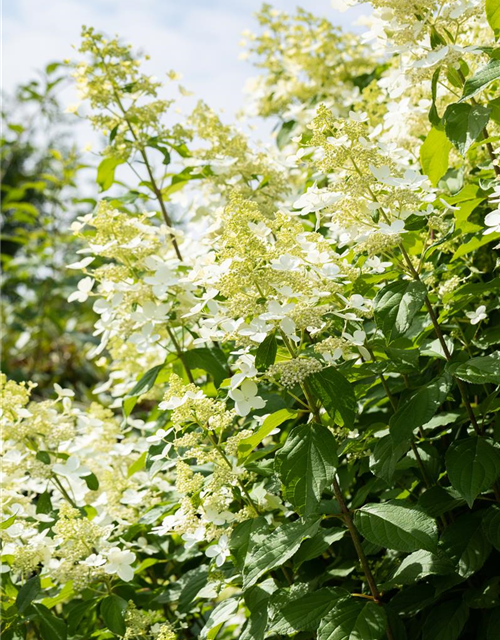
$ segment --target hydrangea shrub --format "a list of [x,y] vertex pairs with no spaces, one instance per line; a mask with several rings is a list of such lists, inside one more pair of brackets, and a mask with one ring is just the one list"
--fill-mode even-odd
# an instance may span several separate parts
[[[286,638],[329,640],[494,640],[500,621],[500,432],[499,411],[500,356],[498,251],[500,236],[500,48],[500,3],[496,0],[373,0],[368,32],[358,38],[301,9],[293,16],[265,5],[258,16],[260,30],[245,35],[244,47],[261,72],[252,82],[248,113],[277,123],[271,141],[258,145],[200,101],[187,117],[179,115],[158,80],[146,74],[131,47],[85,26],[73,74],[90,121],[105,141],[96,174],[98,206],[72,223],[81,256],[67,267],[82,276],[66,297],[77,318],[80,304],[93,304],[95,328],[85,339],[85,357],[103,373],[101,383],[88,389],[55,383],[53,394],[38,395],[35,384],[2,378],[3,465],[2,580],[4,639],[77,640],[115,638],[158,640],[198,638],[256,640]],[[188,94],[174,71],[168,73],[170,88]]]

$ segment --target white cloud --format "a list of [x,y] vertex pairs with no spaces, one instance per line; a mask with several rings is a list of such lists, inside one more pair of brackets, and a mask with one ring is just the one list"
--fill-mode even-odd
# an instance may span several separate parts
[[[3,77],[4,89],[10,91],[19,83],[33,79],[36,70],[44,67],[48,62],[77,57],[71,44],[78,44],[81,25],[85,24],[112,35],[117,33],[135,47],[148,53],[152,57],[146,69],[161,80],[169,69],[183,73],[182,84],[216,110],[223,110],[227,119],[233,119],[236,112],[243,104],[243,88],[246,78],[255,72],[250,64],[239,60],[241,33],[245,28],[258,28],[252,14],[262,5],[260,0],[115,0],[50,0],[42,3],[37,0],[17,0],[5,6],[3,36],[4,62]],[[349,26],[364,11],[357,8],[342,14],[334,11],[326,0],[307,0],[307,10],[328,16],[334,22]],[[73,90],[65,90],[61,97],[65,107],[77,101]],[[292,12],[295,3],[285,0],[275,0],[274,6]]]

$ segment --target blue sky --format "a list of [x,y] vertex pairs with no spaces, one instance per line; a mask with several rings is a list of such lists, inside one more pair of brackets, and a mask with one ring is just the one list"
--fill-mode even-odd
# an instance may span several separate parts
[[[152,55],[148,70],[161,79],[168,70],[173,69],[183,74],[183,84],[217,110],[224,110],[228,119],[233,119],[235,113],[243,104],[243,88],[246,78],[256,73],[250,64],[239,60],[241,33],[245,28],[256,29],[256,22],[252,15],[262,4],[261,0],[45,0],[6,0],[4,4],[3,47],[3,87],[9,92],[16,83],[31,80],[35,71],[51,61],[75,56],[70,45],[78,43],[81,24],[86,24],[113,35],[117,33],[137,47]],[[334,23],[351,28],[358,17],[367,13],[366,8],[357,7],[341,13],[333,9],[329,0],[306,0],[301,4],[311,12],[326,16]],[[292,0],[275,0],[272,4],[291,13],[298,4]],[[62,96],[64,102],[76,101],[69,91]]]

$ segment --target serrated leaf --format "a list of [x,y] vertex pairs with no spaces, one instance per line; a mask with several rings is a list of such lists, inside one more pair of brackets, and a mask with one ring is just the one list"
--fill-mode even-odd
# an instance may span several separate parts
[[237,525],[232,532],[229,543],[230,550],[235,560],[236,567],[242,572],[247,564],[247,557],[253,547],[259,544],[266,539],[270,532],[268,523],[262,515],[245,521]]
[[482,521],[483,529],[490,543],[498,550],[500,550],[500,506],[496,505],[492,505],[486,512]]
[[449,447],[445,457],[448,476],[451,484],[466,501],[470,508],[480,493],[489,489],[500,474],[500,447],[486,437],[472,436],[456,441]]
[[396,445],[411,438],[413,430],[424,425],[431,419],[445,399],[451,387],[451,380],[449,376],[445,375],[434,380],[421,388],[399,407],[389,420],[391,438]]
[[425,286],[421,281],[402,281],[392,283],[386,286],[377,293],[374,302],[374,315],[376,324],[381,330],[387,339],[391,341],[401,336],[410,328],[412,320],[421,308],[427,293]]
[[126,628],[124,616],[127,608],[127,601],[120,597],[114,594],[108,596],[101,601],[100,610],[101,615],[106,626],[112,632],[122,636],[125,634]]
[[276,618],[268,632],[283,635],[287,635],[292,634],[296,631],[312,631],[316,630],[321,620],[335,605],[340,600],[344,600],[349,597],[349,592],[341,588],[321,588],[311,593],[300,596],[295,600],[293,600],[280,609]]
[[238,600],[235,598],[228,598],[217,605],[211,612],[209,617],[200,633],[200,638],[214,638],[216,634],[214,631],[218,631],[222,625],[229,620],[235,613],[238,608]]
[[238,445],[238,456],[242,459],[249,455],[271,432],[286,421],[297,417],[297,413],[292,412],[287,409],[280,409],[267,417],[263,422],[257,432],[241,440]]
[[317,640],[379,640],[386,636],[386,616],[383,608],[372,602],[367,602],[360,599],[352,598],[348,601],[340,601],[322,621],[318,630]]
[[406,504],[401,501],[392,501],[383,503],[367,504],[355,512],[355,523],[362,535],[369,541],[380,546],[400,551],[411,552],[421,549],[425,549],[432,552],[436,551],[437,545],[437,529],[435,521],[415,506]]
[[349,428],[353,428],[357,407],[356,398],[354,392],[353,385],[338,371],[333,367],[327,367],[321,371],[313,374],[307,378],[307,382],[316,396],[320,399],[331,418],[339,422]]
[[419,498],[418,503],[422,510],[430,516],[436,518],[449,511],[465,504],[465,502],[453,488],[443,487],[436,485],[426,490]]
[[405,441],[395,444],[390,434],[378,440],[370,457],[370,469],[374,475],[383,479],[387,482],[391,481],[395,471],[397,463],[408,450],[410,446],[409,442]]
[[228,375],[228,371],[225,356],[221,349],[202,347],[193,349],[184,352],[183,359],[190,369],[202,369],[210,374],[214,381],[215,386],[219,387],[222,382]]
[[420,148],[420,161],[424,175],[427,175],[432,185],[436,187],[440,179],[447,172],[449,161],[449,154],[453,145],[449,140],[444,130],[433,127],[428,134]]
[[492,59],[487,64],[487,65],[478,70],[472,77],[467,79],[465,83],[462,96],[459,102],[462,102],[469,99],[478,93],[489,84],[500,77],[500,60]]
[[277,341],[274,331],[267,336],[259,346],[256,352],[255,361],[255,365],[258,371],[265,371],[274,363],[277,352]]
[[487,383],[500,384],[500,352],[497,351],[485,356],[476,357],[471,359],[454,369],[453,374],[457,377],[470,383],[479,384]]
[[453,563],[446,557],[434,554],[425,550],[418,550],[403,559],[400,565],[390,579],[390,583],[403,585],[408,584],[413,584],[417,581],[431,574],[446,575],[454,571]]
[[20,589],[16,598],[16,604],[19,613],[23,613],[24,611],[39,594],[41,590],[40,580],[40,576],[37,574],[24,583]]
[[455,145],[463,156],[476,139],[481,135],[489,120],[490,108],[479,105],[472,105],[464,103],[457,103],[448,106],[444,114],[445,130],[446,134],[451,142]]
[[257,545],[254,537],[250,535],[249,551],[246,557],[243,569],[243,585],[245,589],[255,584],[261,575],[281,565],[294,555],[304,539],[312,537],[317,533],[320,521],[316,518],[310,518],[285,523],[273,531],[263,539],[259,537]]
[[457,519],[445,529],[441,537],[440,543],[440,547],[443,553],[452,560],[459,575],[464,578],[468,578],[481,568],[491,552],[491,546],[483,530],[480,514],[472,513],[467,513]]
[[342,539],[347,532],[345,528],[337,527],[326,529],[320,529],[319,531],[315,536],[304,541],[297,552],[294,556],[293,561],[295,566],[298,567],[303,563],[309,560],[316,558],[329,548],[333,543]]
[[179,612],[184,613],[189,611],[199,592],[207,585],[208,579],[208,565],[201,565],[181,575],[182,585],[178,600],[178,606]]
[[67,640],[67,627],[65,621],[51,613],[49,609],[43,605],[39,604],[34,604],[33,606],[39,616],[37,620],[43,640]]
[[469,612],[468,608],[463,601],[458,599],[450,600],[432,608],[423,626],[422,633],[422,640],[456,640],[459,638],[463,628],[468,618]]
[[[462,243],[455,252],[452,257],[450,262],[453,262],[459,258],[470,253],[491,242],[500,240],[500,233],[494,233],[483,235],[479,235],[477,234],[471,238],[468,242]],[[479,287],[480,285],[476,285]]]
[[275,469],[284,486],[283,495],[301,515],[310,515],[316,510],[321,498],[322,491],[333,481],[337,459],[336,453],[337,445],[332,433],[327,427],[316,423],[300,424],[292,429],[285,444],[275,457]]

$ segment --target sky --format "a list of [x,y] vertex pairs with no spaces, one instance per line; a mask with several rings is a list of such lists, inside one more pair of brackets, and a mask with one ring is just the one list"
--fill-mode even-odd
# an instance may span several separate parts
[[[111,35],[117,34],[152,56],[147,71],[162,79],[170,68],[183,74],[182,84],[217,111],[223,111],[227,119],[231,121],[244,102],[243,87],[247,78],[256,74],[250,63],[237,59],[242,50],[240,43],[243,29],[255,30],[257,26],[253,14],[261,7],[261,0],[4,0],[3,15],[3,87],[9,93],[17,84],[31,80],[38,69],[53,61],[76,57],[72,44],[78,44],[81,26],[85,24]],[[313,13],[326,16],[334,23],[351,29],[358,17],[368,12],[365,7],[354,7],[342,13],[332,8],[329,0],[304,0],[301,4]],[[293,0],[274,0],[271,4],[277,8],[292,12],[298,4]],[[64,106],[76,101],[71,91],[67,90],[60,96]]]

